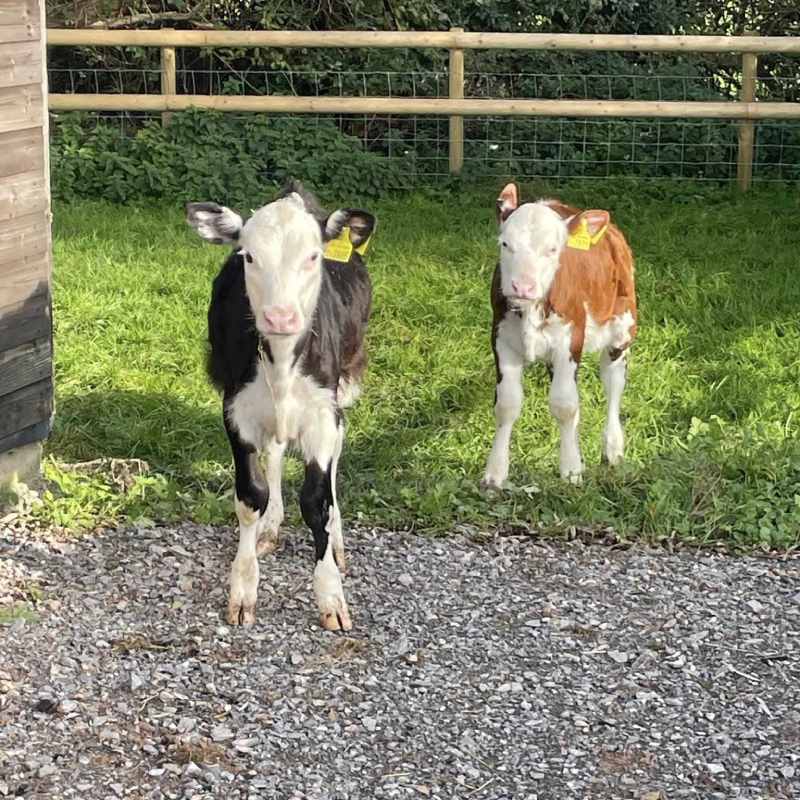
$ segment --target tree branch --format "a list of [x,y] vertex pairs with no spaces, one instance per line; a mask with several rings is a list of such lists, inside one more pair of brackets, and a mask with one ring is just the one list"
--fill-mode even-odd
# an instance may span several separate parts
[[177,12],[173,11],[153,13],[142,13],[102,20],[92,23],[88,28],[99,29],[116,29],[132,27],[148,24],[168,22],[191,22],[195,27],[212,28],[213,24],[205,20],[199,21],[201,6],[190,12]]

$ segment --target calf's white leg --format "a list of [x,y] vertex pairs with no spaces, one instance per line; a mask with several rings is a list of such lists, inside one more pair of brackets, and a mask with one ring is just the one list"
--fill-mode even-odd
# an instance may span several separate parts
[[519,355],[498,340],[496,346],[495,358],[500,379],[496,385],[495,415],[496,429],[492,449],[488,458],[482,484],[487,487],[500,488],[507,478],[509,469],[509,447],[513,426],[520,414],[523,398],[522,374],[524,363]]
[[279,541],[279,530],[284,518],[284,508],[282,498],[282,463],[286,442],[280,443],[272,437],[267,444],[266,453],[267,468],[266,477],[268,492],[268,502],[266,510],[259,523],[259,536],[257,544],[257,556],[275,551]]
[[579,397],[576,380],[577,374],[577,365],[568,352],[554,354],[552,365],[552,378],[549,401],[550,409],[560,428],[560,471],[561,477],[577,485],[581,482],[583,468],[578,437],[579,411]]
[[243,438],[232,417],[234,413],[226,402],[223,413],[226,431],[231,445],[235,468],[235,508],[239,526],[239,542],[237,552],[231,567],[229,600],[227,614],[229,624],[252,624],[256,617],[255,611],[259,577],[259,570],[256,551],[260,522],[267,505],[267,498],[254,446]]
[[231,567],[230,580],[230,591],[227,618],[230,625],[254,623],[256,618],[255,611],[259,577],[259,567],[256,555],[256,545],[259,523],[259,513],[237,499],[235,505],[239,526],[239,542],[237,552]]
[[[625,387],[627,366],[627,350],[610,352],[606,350],[600,356],[600,374],[607,398],[607,418],[603,433],[603,457],[611,465],[615,465],[622,461],[624,453],[624,435],[620,419],[621,398]],[[614,360],[613,355],[617,356]]]

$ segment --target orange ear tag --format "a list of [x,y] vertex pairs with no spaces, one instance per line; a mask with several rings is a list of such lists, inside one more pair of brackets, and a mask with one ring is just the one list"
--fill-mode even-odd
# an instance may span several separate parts
[[589,233],[587,220],[583,218],[577,230],[569,235],[567,243],[568,247],[585,251],[589,251],[590,247],[600,241],[604,236],[608,227],[607,223],[593,236]]

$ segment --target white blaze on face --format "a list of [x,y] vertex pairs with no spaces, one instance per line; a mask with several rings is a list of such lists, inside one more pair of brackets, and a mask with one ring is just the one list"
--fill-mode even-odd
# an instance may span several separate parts
[[300,333],[308,327],[316,305],[321,281],[323,244],[320,226],[316,219],[306,211],[303,201],[296,193],[259,208],[245,223],[238,240],[245,263],[246,288],[257,327],[264,336]]
[[543,202],[520,205],[501,225],[499,238],[500,248],[501,286],[503,294],[515,301],[543,301],[551,286],[558,268],[560,256],[568,237],[567,224],[553,209]]

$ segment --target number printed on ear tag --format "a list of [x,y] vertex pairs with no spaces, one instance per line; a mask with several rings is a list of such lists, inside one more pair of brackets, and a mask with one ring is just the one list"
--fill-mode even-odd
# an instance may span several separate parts
[[350,230],[349,226],[345,226],[337,238],[330,240],[326,245],[324,253],[324,257],[329,260],[345,263],[349,262],[353,251],[353,246],[350,239]]

